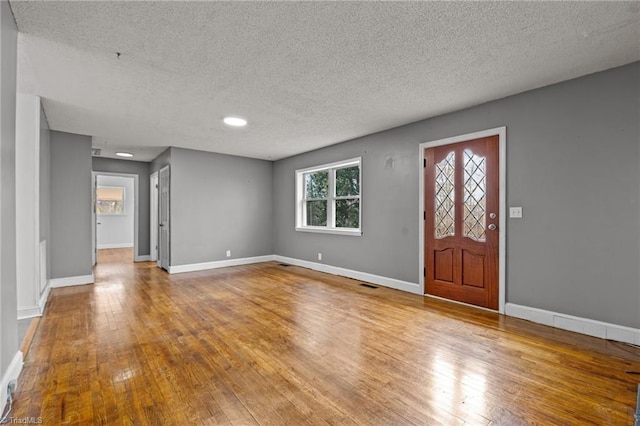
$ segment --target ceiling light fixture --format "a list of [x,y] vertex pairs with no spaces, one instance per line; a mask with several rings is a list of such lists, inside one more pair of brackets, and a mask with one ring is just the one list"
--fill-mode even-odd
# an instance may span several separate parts
[[117,152],[116,155],[122,157],[133,157],[133,154],[126,152]]
[[223,119],[223,121],[226,125],[236,127],[243,127],[247,125],[247,121],[244,119],[238,117],[234,117],[228,116]]

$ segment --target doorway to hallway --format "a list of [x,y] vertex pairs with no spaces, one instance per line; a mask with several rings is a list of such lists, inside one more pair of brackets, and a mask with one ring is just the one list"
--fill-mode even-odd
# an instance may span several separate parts
[[100,172],[92,172],[93,197],[92,220],[92,261],[94,265],[99,261],[98,250],[113,249],[128,249],[131,255],[128,261],[133,262],[138,252],[138,175],[132,174]]

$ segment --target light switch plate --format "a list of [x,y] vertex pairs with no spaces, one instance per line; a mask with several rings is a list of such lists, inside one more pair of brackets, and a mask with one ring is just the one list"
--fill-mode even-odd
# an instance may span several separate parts
[[510,207],[509,210],[509,217],[512,218],[522,218],[522,207]]

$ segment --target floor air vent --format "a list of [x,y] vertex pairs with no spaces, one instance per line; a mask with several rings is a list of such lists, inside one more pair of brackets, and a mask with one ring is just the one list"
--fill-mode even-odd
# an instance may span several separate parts
[[377,289],[378,287],[374,285],[366,283],[360,283],[361,286],[374,289]]
[[288,267],[289,267],[292,265],[281,263],[280,262],[279,266]]

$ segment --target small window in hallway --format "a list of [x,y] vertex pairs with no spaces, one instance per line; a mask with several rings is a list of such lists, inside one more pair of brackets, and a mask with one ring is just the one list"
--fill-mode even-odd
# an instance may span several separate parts
[[125,215],[125,187],[105,187],[101,186],[96,188],[96,214],[103,215]]

